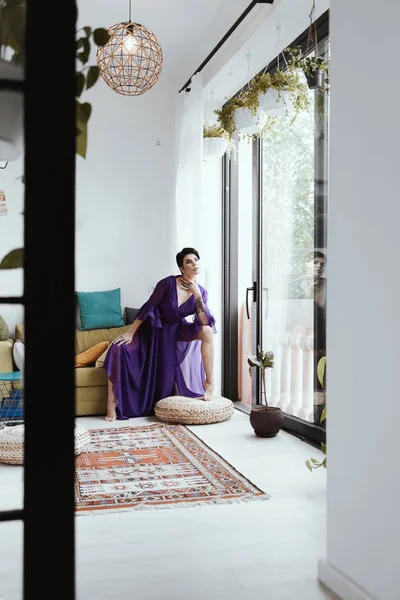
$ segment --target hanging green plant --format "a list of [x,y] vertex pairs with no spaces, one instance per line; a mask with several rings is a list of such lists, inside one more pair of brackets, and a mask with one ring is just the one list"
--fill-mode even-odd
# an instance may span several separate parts
[[229,139],[229,136],[227,132],[219,125],[215,124],[211,125],[205,124],[203,127],[203,138],[218,138]]
[[231,99],[220,109],[214,111],[218,118],[218,121],[223,130],[226,131],[231,139],[236,130],[235,121],[235,112],[240,108],[245,108],[243,96],[240,97],[235,97]]
[[289,60],[288,62],[290,70],[302,70],[306,78],[309,89],[317,89],[324,88],[328,93],[329,89],[329,61],[321,56],[309,55],[304,55],[300,46],[291,48],[287,48],[286,51],[289,56]]
[[218,124],[214,124],[210,125],[206,122],[203,126],[203,139],[222,139],[227,141],[227,148],[231,153],[236,153],[236,147],[235,143],[231,138],[227,132]]
[[[277,92],[277,101],[281,101],[285,94],[288,98],[288,102],[284,101],[287,104],[291,104],[294,109],[294,119],[300,110],[306,110],[310,103],[307,86],[301,82],[299,75],[291,70],[283,71],[279,69],[274,73],[265,73],[254,78],[249,85],[249,89],[246,93],[247,98],[246,102],[248,107],[255,113],[260,105],[260,97],[268,93],[269,89]],[[288,106],[286,105],[286,111],[288,115]]]
[[[256,115],[260,107],[260,99],[270,90],[275,90],[277,93],[277,101],[281,101],[285,95],[288,100],[287,104],[289,104],[293,107],[294,111],[292,122],[294,121],[300,110],[306,110],[310,104],[310,99],[307,85],[301,82],[299,75],[292,70],[284,71],[278,69],[275,73],[264,73],[253,78],[249,83],[247,89],[238,96],[231,99],[219,110],[214,111],[217,115],[220,126],[232,137],[236,130],[235,121],[235,111],[241,108],[246,108],[250,110],[252,115]],[[276,121],[273,117],[269,117],[264,130],[270,129]],[[286,106],[286,114],[289,114],[288,106]]]

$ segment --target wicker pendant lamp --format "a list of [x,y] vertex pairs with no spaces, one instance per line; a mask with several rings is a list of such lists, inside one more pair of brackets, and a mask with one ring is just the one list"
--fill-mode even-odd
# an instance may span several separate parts
[[131,21],[131,0],[129,6],[129,21],[116,24],[107,29],[110,36],[108,43],[98,48],[97,55],[97,62],[101,75],[109,87],[118,93],[123,95],[138,96],[150,90],[158,80],[162,69],[163,59],[162,49],[155,35],[143,25]]

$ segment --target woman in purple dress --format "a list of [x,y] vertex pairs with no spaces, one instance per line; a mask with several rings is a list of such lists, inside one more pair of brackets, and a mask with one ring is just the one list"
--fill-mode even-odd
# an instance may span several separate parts
[[[104,367],[108,375],[108,401],[106,421],[113,421],[117,418],[122,420],[152,414],[157,401],[168,396],[177,395],[208,400],[212,397],[214,386],[214,356],[213,333],[216,333],[215,320],[208,308],[207,302],[208,296],[204,288],[196,283],[196,278],[199,272],[199,253],[194,248],[184,248],[176,257],[181,276],[169,276],[158,283],[148,301],[143,305],[129,330],[114,340],[107,354]],[[193,315],[191,323],[186,319]]]

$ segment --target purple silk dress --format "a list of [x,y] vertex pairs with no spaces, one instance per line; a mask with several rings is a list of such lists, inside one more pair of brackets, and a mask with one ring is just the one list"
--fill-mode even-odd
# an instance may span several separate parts
[[[142,322],[131,343],[120,345],[114,344],[110,346],[103,367],[113,385],[113,389],[116,400],[116,410],[118,419],[125,420],[130,418],[146,416],[154,413],[154,405],[158,400],[173,395],[179,395],[187,397],[202,397],[204,391],[203,384],[205,373],[201,355],[201,344],[197,338],[202,329],[202,325],[196,313],[195,299],[191,295],[186,302],[178,307],[177,277],[169,276],[158,283],[149,300],[141,308],[136,318]],[[200,286],[208,324],[216,334],[215,320],[207,305],[208,294],[204,287]],[[185,318],[193,315],[191,323]]]

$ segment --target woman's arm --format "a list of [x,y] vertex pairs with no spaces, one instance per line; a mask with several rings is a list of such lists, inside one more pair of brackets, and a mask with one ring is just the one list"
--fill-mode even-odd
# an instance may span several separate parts
[[139,328],[143,322],[144,321],[138,320],[140,319],[135,319],[128,331],[130,333],[134,336],[136,332]]
[[208,324],[208,319],[205,310],[205,308],[202,296],[200,291],[200,296],[195,296],[196,300],[196,312],[200,321],[200,322],[203,326],[207,326]]
[[185,277],[181,277],[181,284],[184,289],[190,290],[195,299],[196,305],[196,313],[199,320],[202,326],[206,326],[209,325],[207,313],[204,300],[201,291],[199,287],[196,283]]

